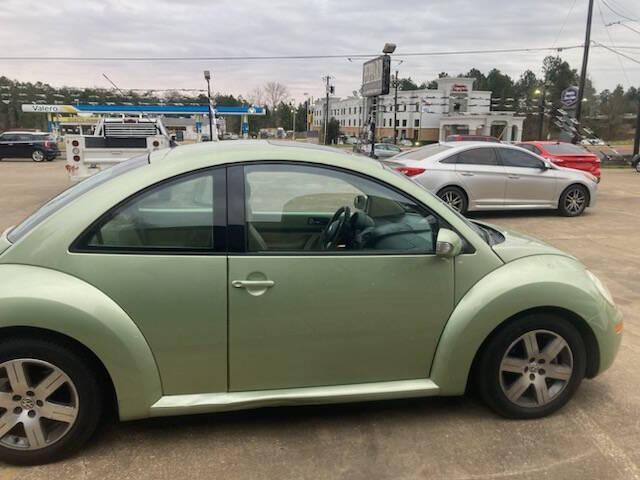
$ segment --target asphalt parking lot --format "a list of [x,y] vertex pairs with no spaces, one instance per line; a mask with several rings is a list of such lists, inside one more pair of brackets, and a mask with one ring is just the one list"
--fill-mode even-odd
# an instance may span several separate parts
[[[555,416],[537,421],[511,421],[496,417],[474,398],[437,398],[332,406],[276,408],[234,413],[145,420],[105,427],[81,454],[55,465],[27,468],[0,465],[0,479],[128,479],[223,478],[227,480],[271,478],[358,479],[542,479],[640,479],[640,279],[640,175],[627,170],[604,170],[597,206],[578,218],[568,219],[546,212],[473,215],[475,217],[536,236],[578,257],[607,284],[625,315],[625,335],[620,353],[612,369],[594,380],[584,382],[573,401]],[[0,161],[0,230],[12,225],[69,184],[62,161],[38,164],[28,161]]]

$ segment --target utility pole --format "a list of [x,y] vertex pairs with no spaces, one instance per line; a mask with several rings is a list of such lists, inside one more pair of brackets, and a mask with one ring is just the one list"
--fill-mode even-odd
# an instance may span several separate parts
[[[584,46],[579,89],[577,102],[575,119],[579,122],[581,121],[582,107],[582,103],[584,96],[584,92],[587,73],[587,69],[590,45],[591,41],[591,30],[593,11],[594,0],[589,0]],[[574,137],[574,143],[578,138]]]
[[395,89],[394,96],[394,114],[393,118],[394,140],[394,144],[397,144],[397,117],[398,99],[398,95],[399,79],[398,74],[400,73],[396,69],[395,76],[394,85]]
[[296,126],[296,118],[297,110],[293,101],[291,102],[292,122],[292,140],[296,141],[295,140]]
[[638,98],[638,105],[636,121],[636,127],[634,143],[633,152],[633,157],[634,157],[640,153],[640,98]]
[[328,125],[329,109],[330,87],[330,78],[332,78],[328,75],[325,77],[326,83],[325,109],[324,122],[324,133],[323,144],[328,145]]
[[209,141],[213,141],[213,116],[211,96],[210,83],[211,76],[209,70],[204,70],[204,77],[207,82],[208,101],[209,109],[208,107],[209,115]]

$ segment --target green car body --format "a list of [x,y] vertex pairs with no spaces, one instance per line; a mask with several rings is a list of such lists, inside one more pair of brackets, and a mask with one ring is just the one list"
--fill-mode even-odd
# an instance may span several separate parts
[[[373,161],[322,149],[288,146],[274,142],[235,142],[231,144],[202,144],[151,153],[149,163],[92,189],[60,208],[12,244],[5,233],[0,239],[0,334],[19,338],[33,334],[63,336],[89,351],[105,370],[114,390],[120,419],[128,420],[154,416],[219,411],[269,405],[336,402],[418,396],[464,394],[476,356],[486,341],[504,323],[526,312],[543,311],[563,315],[579,330],[587,347],[587,377],[594,377],[612,364],[622,337],[615,329],[622,317],[603,289],[577,260],[541,242],[508,231],[503,242],[490,246],[472,226],[420,186]],[[248,255],[241,251],[203,254],[79,252],[70,248],[89,226],[121,201],[152,185],[187,172],[209,168],[231,168],[276,161],[340,169],[372,178],[417,200],[445,221],[455,237],[463,239],[464,249],[456,256],[408,254],[398,255]],[[265,280],[254,273],[263,271],[276,286],[261,296],[230,286],[233,279]]]

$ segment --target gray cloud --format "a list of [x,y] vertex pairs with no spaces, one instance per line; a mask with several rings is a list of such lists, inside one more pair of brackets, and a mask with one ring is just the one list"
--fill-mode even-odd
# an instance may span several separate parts
[[[560,35],[560,29],[573,0],[422,0],[283,1],[141,0],[132,1],[62,0],[46,3],[33,0],[0,0],[0,41],[5,55],[105,56],[207,56],[370,53],[378,51],[386,41],[398,43],[397,53],[421,51],[532,47],[577,44],[583,41],[586,2],[578,2]],[[0,74],[23,80],[41,80],[57,85],[108,86],[101,73],[106,73],[124,88],[202,88],[202,69],[213,71],[215,90],[242,95],[270,79],[286,83],[299,100],[305,91],[317,96],[322,93],[321,77],[329,72],[334,76],[338,95],[347,95],[358,86],[361,74],[361,60],[305,60],[235,62],[124,63],[112,62],[0,62]],[[516,78],[525,68],[538,72],[546,52],[529,53],[407,58],[400,66],[401,73],[420,81],[433,79],[441,70],[456,74],[475,67],[485,71],[495,67]],[[594,49],[591,57],[590,74],[598,89],[640,84],[640,65],[622,59],[629,81],[623,75],[619,62],[613,54],[602,49]],[[620,26],[612,26],[610,31],[616,45],[640,45],[640,36]],[[593,35],[594,40],[610,44],[596,6]],[[572,50],[561,53],[574,67],[579,68],[581,50]],[[635,0],[615,0],[627,12],[640,14]],[[620,19],[602,7],[606,23]],[[640,51],[626,51],[639,59]]]

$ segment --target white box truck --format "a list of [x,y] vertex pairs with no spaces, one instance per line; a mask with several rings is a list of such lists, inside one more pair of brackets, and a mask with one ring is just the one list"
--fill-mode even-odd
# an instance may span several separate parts
[[104,118],[98,122],[93,135],[88,136],[78,135],[65,135],[64,140],[67,161],[66,169],[72,181],[79,181],[115,164],[144,153],[165,148],[172,146],[172,141],[168,135],[160,119],[142,118]]

